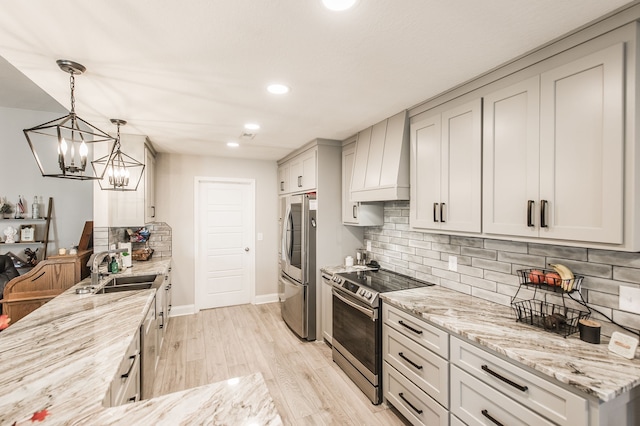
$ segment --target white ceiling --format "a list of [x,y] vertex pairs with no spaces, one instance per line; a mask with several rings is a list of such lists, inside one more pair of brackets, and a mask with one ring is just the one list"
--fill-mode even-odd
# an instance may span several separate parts
[[[109,118],[121,118],[130,122],[121,132],[147,135],[160,152],[252,158],[277,159],[316,137],[342,140],[387,117],[412,106],[626,4],[628,0],[360,0],[355,9],[341,13],[326,11],[319,0],[94,0],[3,0],[0,16],[0,55],[65,108],[69,108],[69,76],[56,66],[56,59],[70,59],[87,66],[87,72],[76,78],[76,113],[105,131],[114,131]],[[0,60],[0,106],[50,110],[58,107],[52,99],[38,100],[27,81],[25,97],[18,93],[20,75]],[[257,122],[262,126],[254,139],[233,150],[225,144],[241,136],[244,122]],[[279,98],[266,92],[264,87],[275,80],[290,85],[293,91]]]

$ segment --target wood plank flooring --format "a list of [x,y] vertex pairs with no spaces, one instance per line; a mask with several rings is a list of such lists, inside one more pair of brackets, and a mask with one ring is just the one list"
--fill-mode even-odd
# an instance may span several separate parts
[[395,411],[382,405],[374,406],[331,359],[331,348],[323,342],[303,342],[290,331],[281,318],[279,303],[258,305],[243,305],[207,310],[194,315],[171,318],[158,366],[154,390],[155,396],[258,372],[262,373],[277,408],[285,425],[365,425],[382,426],[407,424]]

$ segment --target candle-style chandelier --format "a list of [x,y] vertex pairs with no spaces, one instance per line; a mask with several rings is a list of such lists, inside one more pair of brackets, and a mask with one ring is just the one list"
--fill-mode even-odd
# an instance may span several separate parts
[[111,122],[117,126],[117,134],[115,146],[111,154],[100,158],[92,162],[92,166],[97,169],[107,168],[105,174],[98,182],[102,190],[123,191],[136,191],[143,174],[145,165],[126,154],[121,151],[121,145],[120,126],[126,125],[127,121],[119,119],[111,119]]
[[115,138],[79,117],[75,111],[75,76],[83,73],[87,70],[82,64],[68,60],[58,60],[57,63],[61,70],[70,74],[71,109],[68,115],[48,122],[23,131],[40,170],[43,176],[81,180],[94,180],[102,178],[105,170],[87,167],[87,163],[98,151],[112,153],[115,147]]

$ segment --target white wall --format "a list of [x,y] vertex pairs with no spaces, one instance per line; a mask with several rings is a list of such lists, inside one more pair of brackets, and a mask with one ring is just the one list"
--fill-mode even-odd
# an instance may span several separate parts
[[276,161],[246,160],[227,158],[160,153],[156,159],[156,192],[157,220],[168,224],[172,227],[173,291],[173,306],[183,306],[194,305],[195,273],[193,208],[194,210],[194,180],[195,176],[210,177],[223,177],[255,179],[256,185],[256,222],[255,233],[263,233],[263,241],[255,241],[256,289],[256,296],[277,294],[278,201],[277,186],[277,166]]
[[[17,201],[18,195],[22,195],[28,205],[27,212],[31,214],[31,206],[35,195],[43,196],[44,204],[42,214],[46,213],[48,197],[53,197],[53,218],[49,235],[50,241],[48,251],[50,255],[57,252],[58,247],[68,247],[78,244],[85,221],[91,221],[93,216],[93,186],[91,181],[77,181],[42,177],[23,133],[23,128],[29,128],[60,117],[65,114],[28,110],[4,108],[0,107],[0,194],[13,204]],[[16,246],[10,250],[20,256],[26,246]],[[0,233],[10,224],[0,221]],[[0,252],[6,252],[6,246]]]

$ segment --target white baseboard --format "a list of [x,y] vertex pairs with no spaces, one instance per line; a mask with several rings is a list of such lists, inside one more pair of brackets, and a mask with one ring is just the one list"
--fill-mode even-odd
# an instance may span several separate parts
[[261,295],[257,295],[254,297],[253,304],[263,304],[276,302],[279,300],[277,292],[273,294]]
[[171,308],[170,317],[174,317],[186,315],[190,315],[195,314],[196,310],[195,309],[195,305],[191,304],[193,305],[172,306]]

